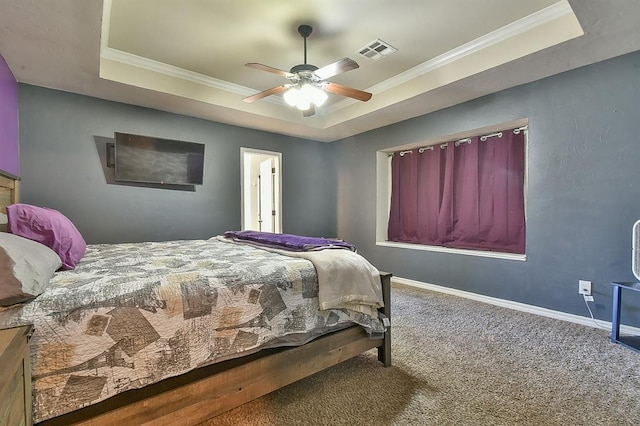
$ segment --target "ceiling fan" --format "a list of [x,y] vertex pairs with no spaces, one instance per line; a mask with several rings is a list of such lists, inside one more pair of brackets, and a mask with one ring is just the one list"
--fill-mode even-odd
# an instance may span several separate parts
[[309,25],[300,25],[297,32],[304,38],[304,63],[294,66],[289,72],[258,63],[247,63],[246,66],[252,68],[276,74],[289,79],[291,83],[275,87],[244,98],[244,102],[251,103],[268,96],[285,92],[283,96],[287,103],[303,111],[303,116],[307,117],[315,114],[315,109],[327,100],[327,92],[367,102],[372,97],[370,93],[327,81],[326,79],[360,67],[355,61],[349,58],[344,58],[321,68],[307,63],[307,48],[306,41],[314,29]]

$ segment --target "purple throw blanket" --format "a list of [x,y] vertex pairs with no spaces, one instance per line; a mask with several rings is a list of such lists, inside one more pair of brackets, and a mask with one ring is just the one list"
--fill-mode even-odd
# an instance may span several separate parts
[[294,251],[307,251],[338,248],[341,249],[346,249],[356,252],[355,246],[342,240],[316,237],[312,237],[289,234],[281,234],[253,231],[226,231],[223,236],[238,241],[246,241],[261,245],[268,247],[283,249]]

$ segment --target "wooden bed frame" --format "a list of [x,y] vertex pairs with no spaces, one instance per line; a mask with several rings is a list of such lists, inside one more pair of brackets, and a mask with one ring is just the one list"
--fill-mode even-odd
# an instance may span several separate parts
[[[40,423],[42,425],[60,425],[81,424],[92,425],[123,424],[144,424],[150,422],[157,425],[175,424],[194,425],[213,417],[296,381],[351,358],[371,349],[377,348],[378,358],[385,367],[391,365],[391,338],[389,327],[383,339],[372,340],[360,326],[354,326],[318,338],[302,346],[269,349],[239,358],[199,368],[190,372],[138,389],[125,392],[98,403]],[[6,213],[6,206],[19,201],[19,179],[0,171],[0,212]],[[390,284],[391,274],[381,273],[385,307],[380,310],[387,318],[391,319],[390,304]]]
[[[19,178],[2,171],[0,171],[0,213],[6,214],[6,206],[18,202],[19,198],[19,187],[20,182]],[[0,222],[0,232],[6,232],[6,226]]]

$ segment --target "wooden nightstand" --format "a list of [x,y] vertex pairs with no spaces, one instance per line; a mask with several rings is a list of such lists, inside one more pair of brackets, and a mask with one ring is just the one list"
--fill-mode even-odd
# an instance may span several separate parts
[[33,332],[33,327],[30,325],[3,330],[0,330],[0,425],[32,425],[32,400],[30,358],[30,347],[29,342]]

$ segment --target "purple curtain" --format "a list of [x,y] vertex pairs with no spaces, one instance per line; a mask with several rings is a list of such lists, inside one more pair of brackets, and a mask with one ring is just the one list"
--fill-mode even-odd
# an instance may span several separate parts
[[524,133],[514,134],[513,130],[502,131],[502,137],[492,137],[484,141],[474,136],[469,143],[438,145],[421,153],[416,149],[402,155],[395,152],[392,161],[392,190],[388,237],[389,241],[416,243],[420,244],[525,254],[524,170],[525,152]]

